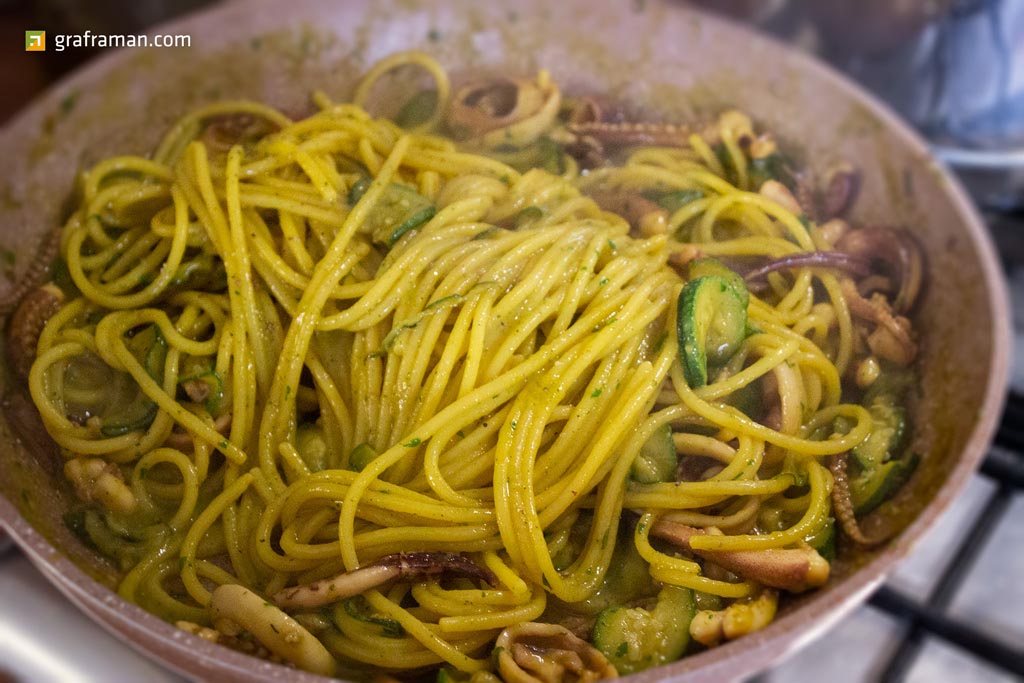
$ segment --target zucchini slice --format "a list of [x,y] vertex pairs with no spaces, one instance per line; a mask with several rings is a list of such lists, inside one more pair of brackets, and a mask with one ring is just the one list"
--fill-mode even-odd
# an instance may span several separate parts
[[651,611],[641,608],[611,607],[604,610],[599,614],[595,623],[592,640],[595,647],[605,655],[621,675],[630,674],[673,661],[681,657],[690,641],[689,627],[696,610],[693,593],[690,589],[667,585],[659,592],[656,605]]
[[893,392],[883,391],[867,397],[867,407],[872,419],[872,430],[868,437],[851,451],[850,493],[855,515],[860,517],[869,513],[890,497],[903,485],[913,472],[920,460],[916,453],[906,453],[910,432],[906,410],[898,401]]
[[349,456],[349,469],[354,471],[361,472],[378,454],[374,448],[367,442],[363,442],[353,448]]
[[708,365],[721,365],[736,352],[746,336],[747,324],[747,308],[735,282],[719,275],[704,275],[686,283],[677,301],[677,325],[679,352],[686,380],[693,388],[705,386],[708,380]]
[[881,397],[871,403],[867,408],[872,418],[873,427],[868,437],[851,451],[851,455],[864,470],[874,469],[899,454],[905,443],[907,434],[905,409]]
[[861,517],[871,512],[894,494],[909,478],[920,461],[917,453],[911,453],[907,457],[897,460],[891,460],[871,470],[864,472],[850,483],[850,493],[855,515]]
[[730,282],[741,299],[744,308],[748,307],[750,297],[744,280],[740,275],[726,266],[720,261],[712,257],[703,257],[690,262],[688,266],[689,279],[694,280],[707,275],[713,275],[721,277]]
[[329,449],[322,429],[319,425],[306,423],[301,425],[296,429],[295,444],[297,452],[312,472],[318,472],[327,468],[329,459]]
[[685,189],[667,193],[653,199],[663,208],[670,213],[674,213],[684,206],[705,196],[702,191],[693,189]]
[[[436,208],[428,199],[411,188],[397,183],[392,183],[384,190],[377,204],[363,226],[362,231],[369,234],[374,242],[391,247],[405,234],[429,221],[436,213]],[[353,184],[348,196],[348,203],[353,205],[361,199],[370,185],[370,179],[362,178]]]
[[658,428],[644,444],[633,463],[630,473],[635,481],[645,484],[674,481],[678,462],[678,457],[670,425],[666,424]]
[[[158,407],[135,384],[135,396],[129,399],[121,395],[110,401],[103,416],[100,432],[104,437],[114,437],[138,431],[143,431],[149,428],[158,414]],[[134,335],[126,342],[126,346],[144,367],[148,375],[160,384],[163,380],[165,360],[168,352],[168,344],[157,326],[149,325]],[[116,419],[106,419],[107,413],[116,415]],[[121,408],[116,410],[111,408],[120,404]]]

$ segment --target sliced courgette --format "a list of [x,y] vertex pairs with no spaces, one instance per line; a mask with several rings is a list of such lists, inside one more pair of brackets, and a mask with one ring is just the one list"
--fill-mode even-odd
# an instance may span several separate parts
[[396,620],[370,613],[370,607],[363,596],[359,595],[342,601],[342,607],[347,615],[361,622],[380,627],[380,635],[389,638],[402,638],[405,633],[404,627]]
[[308,424],[299,425],[296,431],[295,446],[298,453],[312,472],[318,472],[323,470],[327,467],[328,459],[328,446],[322,429],[318,424]]
[[438,670],[435,681],[438,683],[465,683],[470,680],[469,676],[448,666],[444,666]]
[[692,202],[704,197],[704,193],[699,190],[691,189],[685,189],[667,193],[653,199],[662,207],[672,213]]
[[212,415],[217,417],[220,413],[220,409],[224,398],[224,385],[223,380],[220,374],[214,370],[209,370],[203,371],[180,378],[178,382],[179,386],[183,385],[190,382],[200,382],[207,387],[206,397],[203,401],[204,408]]
[[829,517],[823,527],[815,534],[811,537],[804,540],[813,548],[825,559],[829,561],[835,560],[836,550],[836,527],[834,518]]
[[775,152],[765,157],[752,159],[748,166],[749,181],[750,187],[755,189],[760,188],[763,183],[769,180],[777,180],[792,189],[796,186],[796,180],[794,172],[795,164],[787,157],[779,152]]
[[356,180],[351,187],[347,196],[347,201],[350,206],[354,206],[362,197],[369,188],[372,181],[370,178],[364,176]]
[[378,454],[374,448],[368,442],[363,442],[355,447],[351,452],[349,456],[349,469],[356,471],[362,471],[372,460],[376,458]]
[[194,257],[181,263],[167,287],[178,287],[184,289],[195,289],[205,291],[218,291],[226,287],[226,271],[222,261],[207,253],[202,252]]
[[696,611],[693,594],[690,589],[668,585],[659,592],[656,605],[652,611],[637,607],[610,607],[599,614],[595,623],[592,640],[595,647],[603,653],[623,676],[674,661],[682,655],[690,641],[689,625]]
[[[603,582],[598,588],[596,592],[584,601],[573,603],[570,609],[577,614],[596,615],[607,608],[634,603],[639,600],[650,599],[657,595],[659,587],[650,576],[650,565],[639,553],[633,540],[632,525],[623,523],[617,536],[616,545]],[[575,559],[581,553],[586,541],[586,534],[589,530],[589,523],[583,523],[578,529],[579,533],[570,559]],[[569,562],[563,562],[560,566],[565,566]]]
[[[137,390],[137,395],[119,410],[111,410],[104,414],[100,431],[103,436],[114,437],[136,431],[147,430],[158,414],[158,406],[144,395],[141,390]],[[158,327],[154,325],[150,325],[138,332],[127,341],[126,346],[142,364],[150,377],[159,383],[163,382],[164,368],[168,350],[168,345]],[[106,419],[107,414],[117,415],[114,419]],[[116,398],[110,405],[117,404]]]
[[434,113],[438,105],[438,94],[436,90],[422,90],[417,93],[405,103],[396,115],[394,120],[401,127],[405,129],[411,129],[429,120]]
[[904,409],[888,400],[879,399],[872,402],[868,407],[872,420],[872,431],[862,443],[852,449],[851,454],[860,466],[866,470],[879,466],[901,451],[906,442],[906,413]]
[[730,282],[741,300],[745,309],[749,303],[749,294],[744,280],[740,275],[726,266],[720,261],[712,257],[705,257],[691,261],[688,266],[689,279],[694,280],[707,275],[713,275],[721,277]]
[[645,484],[674,481],[678,462],[678,457],[670,425],[666,424],[658,428],[644,444],[633,463],[630,472],[632,478],[638,482]]
[[852,481],[850,487],[851,501],[854,508],[855,515],[859,517],[868,514],[889,498],[909,479],[919,462],[919,457],[917,453],[912,453],[898,460],[891,460],[878,467],[863,472]]
[[136,431],[142,431],[148,429],[155,419],[158,412],[157,405],[147,400],[140,400],[133,405],[134,410],[130,410],[125,414],[120,416],[117,420],[106,423],[100,429],[101,434],[106,437],[116,437]]
[[717,275],[705,275],[687,283],[680,294],[677,305],[677,327],[680,358],[682,362],[685,378],[691,387],[701,387],[707,385],[709,364],[720,365],[729,359],[737,350],[745,337],[747,328],[747,309],[743,302],[743,298],[732,281]]
[[[901,379],[886,390],[876,389],[865,395],[865,403],[872,420],[871,432],[866,439],[850,451],[850,494],[855,514],[861,516],[868,514],[895,493],[906,481],[917,466],[919,459],[917,454],[906,454],[910,432],[907,413],[900,401],[909,384]],[[838,421],[835,429],[848,431],[849,425]]]
[[[363,232],[369,234],[375,242],[391,247],[405,234],[429,221],[436,213],[436,209],[430,200],[409,187],[393,182],[383,191],[378,202],[362,227]],[[348,202],[352,205],[359,201],[369,187],[371,180],[362,178],[353,184],[348,195]]]

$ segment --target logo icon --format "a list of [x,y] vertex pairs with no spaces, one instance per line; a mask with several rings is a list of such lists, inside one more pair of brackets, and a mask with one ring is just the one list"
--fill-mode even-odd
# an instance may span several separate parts
[[46,51],[45,38],[46,34],[45,31],[30,31],[28,29],[25,33],[25,51]]

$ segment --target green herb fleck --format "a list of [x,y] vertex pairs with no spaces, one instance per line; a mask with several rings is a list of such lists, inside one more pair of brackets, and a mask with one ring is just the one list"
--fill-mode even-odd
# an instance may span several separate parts
[[704,197],[704,193],[698,190],[690,189],[685,189],[664,194],[656,199],[657,203],[663,208],[672,213],[673,213],[688,204]]
[[601,388],[597,388],[592,392],[591,397],[593,398],[597,398],[602,394],[602,390]]
[[421,438],[415,437],[407,442],[401,445],[408,448],[413,448],[419,446],[422,442]]
[[76,91],[72,91],[62,99],[59,105],[59,112],[62,117],[69,115],[75,107],[79,93]]
[[427,121],[434,113],[438,105],[436,90],[422,90],[416,94],[405,103],[395,117],[395,122],[401,127],[406,129],[413,128]]

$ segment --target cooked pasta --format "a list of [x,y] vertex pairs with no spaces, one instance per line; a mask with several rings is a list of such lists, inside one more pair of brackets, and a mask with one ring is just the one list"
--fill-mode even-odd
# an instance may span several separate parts
[[[870,543],[855,522],[889,496],[913,466],[903,452],[905,385],[915,346],[907,317],[921,279],[919,263],[879,269],[878,242],[909,237],[851,226],[796,201],[799,179],[768,135],[756,135],[748,117],[732,111],[703,127],[609,123],[593,99],[564,97],[550,76],[469,84],[452,94],[445,70],[426,55],[404,52],[373,67],[349,104],[316,94],[317,111],[299,120],[254,102],[221,102],[192,111],[171,129],[150,158],[123,155],[102,161],[83,175],[79,202],[60,234],[60,265],[46,296],[60,303],[31,346],[27,385],[47,432],[67,456],[65,473],[83,503],[68,523],[123,571],[119,594],[194,633],[306,669],[356,679],[438,670],[447,680],[536,680],[544,666],[564,680],[588,680],[641,670],[768,624],[783,594],[825,584],[840,522],[851,542]],[[434,83],[389,121],[365,109],[396,68],[424,68]]]

